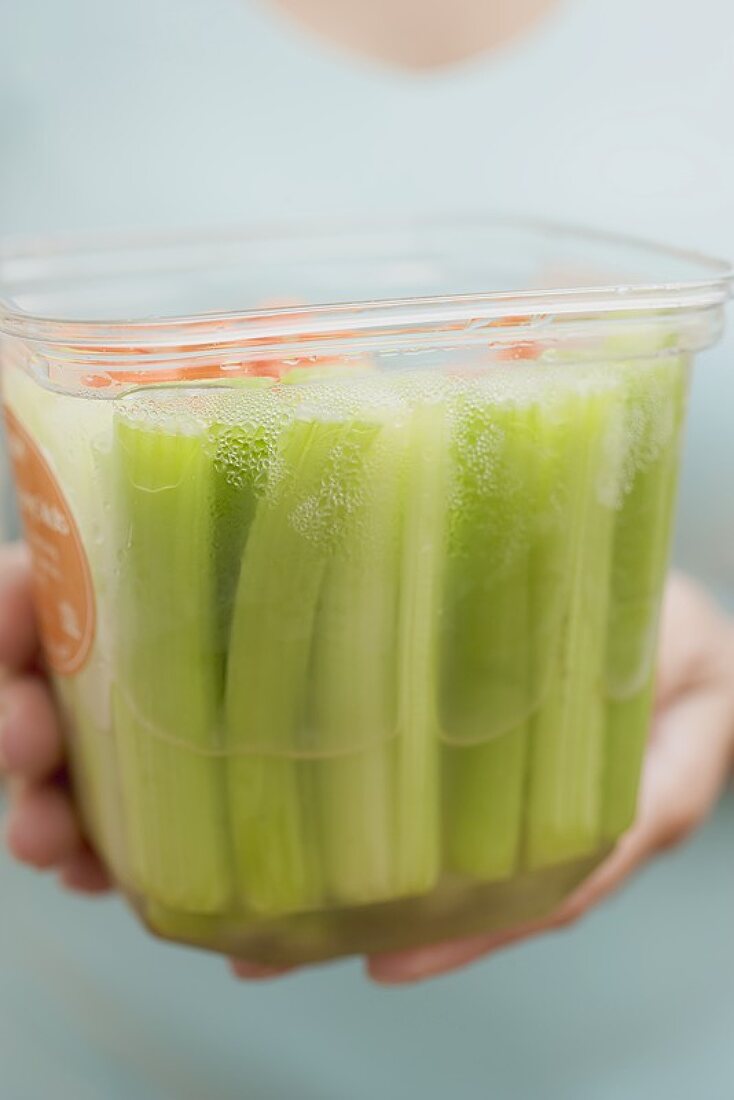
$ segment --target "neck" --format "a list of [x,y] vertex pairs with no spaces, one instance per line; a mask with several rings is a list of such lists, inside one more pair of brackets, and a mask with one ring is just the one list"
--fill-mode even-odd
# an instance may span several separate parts
[[553,9],[557,0],[276,0],[282,8],[322,36],[363,54],[374,56],[385,62],[414,69],[429,69],[457,63],[475,55],[495,49],[523,35]]

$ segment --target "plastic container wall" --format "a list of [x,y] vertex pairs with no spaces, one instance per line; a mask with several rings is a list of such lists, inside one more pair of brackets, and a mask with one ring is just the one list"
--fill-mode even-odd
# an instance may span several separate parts
[[78,791],[91,837],[148,926],[166,937],[274,964],[437,941],[503,926],[548,912],[600,862],[633,820],[650,713],[659,608],[666,569],[690,366],[695,352],[717,338],[729,281],[724,267],[681,254],[547,227],[480,222],[473,226],[408,226],[293,235],[17,252],[4,261],[5,392],[7,427],[46,649],[69,732]]

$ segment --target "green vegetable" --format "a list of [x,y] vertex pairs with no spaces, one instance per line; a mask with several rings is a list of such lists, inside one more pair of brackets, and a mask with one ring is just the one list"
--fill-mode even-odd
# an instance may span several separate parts
[[536,458],[532,438],[532,411],[514,401],[499,401],[480,387],[458,407],[454,443],[454,486],[451,521],[452,535],[446,580],[442,642],[441,720],[446,744],[443,755],[444,848],[447,865],[452,870],[488,880],[510,876],[516,864],[522,821],[522,793],[527,737],[527,720],[533,709],[531,670],[531,625],[529,589]]
[[654,678],[651,674],[647,683],[628,698],[608,701],[606,709],[606,736],[605,741],[602,837],[608,841],[614,841],[632,824],[636,813],[638,792],[644,754],[648,736],[654,691]]
[[234,608],[227,674],[226,708],[227,744],[232,756],[228,771],[230,808],[233,821],[236,873],[241,898],[259,912],[283,913],[320,906],[325,892],[318,837],[317,769],[313,758],[322,754],[321,730],[311,728],[305,720],[314,633],[327,567],[355,503],[354,481],[359,483],[361,465],[379,430],[377,426],[357,419],[330,420],[297,418],[281,435],[277,460],[279,479],[271,494],[260,500],[244,553]]
[[216,628],[216,651],[221,663],[222,681],[225,675],[233,609],[244,549],[254,518],[259,498],[265,490],[273,457],[273,443],[267,424],[268,406],[263,401],[245,405],[241,402],[232,406],[232,411],[241,420],[222,419],[209,430],[207,444],[213,452],[213,489],[211,498],[212,548],[214,559],[214,605]]
[[664,359],[650,362],[633,362],[617,369],[619,381],[625,395],[625,429],[628,447],[623,473],[622,497],[614,528],[610,604],[607,633],[606,688],[608,698],[603,831],[606,838],[614,839],[633,821],[639,776],[649,723],[659,610],[667,563],[676,493],[680,443],[687,384],[687,364],[681,360]]
[[530,720],[548,696],[561,637],[563,614],[570,595],[573,504],[571,493],[574,434],[587,428],[576,423],[579,403],[564,392],[574,377],[545,371],[530,378],[507,378],[503,398],[487,385],[476,387],[469,401],[461,404],[455,436],[455,490],[452,549],[448,572],[444,629],[443,690],[445,841],[447,864],[454,870],[486,880],[506,878],[516,870],[522,836]]
[[10,401],[53,457],[85,542],[96,592],[98,633],[87,667],[58,685],[62,706],[74,723],[75,774],[93,837],[154,928],[168,936],[279,957],[279,951],[330,953],[393,918],[418,925],[441,913],[442,929],[471,909],[467,878],[514,913],[526,894],[539,909],[548,882],[572,881],[631,822],[651,705],[657,621],[669,541],[688,366],[650,332],[640,361],[633,336],[618,338],[605,365],[547,357],[465,377],[423,371],[394,373],[325,362],[297,368],[279,381],[238,379],[227,385],[146,387],[120,401],[75,401],[10,379]]
[[405,514],[403,519],[397,652],[398,693],[396,762],[397,794],[396,862],[398,883],[405,892],[427,892],[436,882],[440,869],[440,830],[438,680],[441,586],[446,550],[448,463],[448,424],[445,404],[418,400],[408,423],[404,482]]
[[212,452],[205,432],[194,422],[171,413],[162,417],[117,415],[114,426],[119,542],[119,572],[116,681],[114,692],[114,719],[133,888],[165,905],[199,913],[217,912],[228,904],[232,890],[222,759],[213,754],[221,750],[219,714],[220,661],[215,603],[216,582],[212,522],[214,487]]
[[615,489],[622,448],[618,399],[614,387],[605,385],[602,375],[598,383],[589,380],[587,393],[570,394],[564,447],[565,475],[558,489],[567,500],[568,556],[566,563],[567,590],[562,628],[549,687],[538,712],[532,720],[526,812],[525,859],[531,870],[580,857],[600,843],[605,724],[605,702],[602,691],[609,596]]
[[404,452],[404,427],[393,413],[384,423],[360,470],[349,480],[361,482],[359,503],[327,568],[315,631],[309,712],[323,755],[317,767],[325,891],[330,899],[341,904],[364,904],[397,896],[403,891],[395,870],[395,844],[397,815],[395,762],[397,609],[399,593],[399,527],[401,511],[401,474]]

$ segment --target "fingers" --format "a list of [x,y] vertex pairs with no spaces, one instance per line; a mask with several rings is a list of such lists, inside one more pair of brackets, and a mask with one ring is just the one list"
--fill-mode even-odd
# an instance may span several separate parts
[[647,761],[639,820],[636,829],[659,849],[683,838],[706,818],[715,804],[728,776],[734,745],[734,695],[724,682],[704,686],[681,697],[658,717],[659,735]]
[[394,985],[413,983],[447,974],[478,960],[499,949],[520,941],[540,932],[550,926],[550,921],[539,921],[519,926],[513,929],[464,940],[454,941],[406,952],[372,956],[365,961],[369,976],[379,984]]
[[517,944],[541,933],[565,926],[573,922],[571,916],[559,911],[548,917],[526,922],[516,926],[475,937],[454,941],[410,951],[372,956],[366,960],[367,971],[372,979],[380,984],[391,985],[412,983],[433,978],[450,973],[499,950]]
[[112,883],[109,875],[93,851],[84,845],[62,863],[59,876],[63,885],[74,891],[90,894],[98,894],[107,892],[111,889]]
[[56,867],[75,856],[83,844],[81,831],[70,801],[61,789],[50,786],[16,790],[6,827],[7,846],[16,859],[40,869]]
[[690,579],[674,572],[669,578],[662,609],[656,689],[657,707],[662,707],[694,688],[709,684],[731,680],[734,666],[734,635],[731,624],[704,589]]
[[7,845],[15,858],[38,869],[59,869],[61,882],[72,890],[93,894],[109,890],[111,886],[110,878],[97,857],[84,840],[70,800],[61,788],[47,787],[16,789],[6,827]]
[[567,901],[555,917],[562,923],[571,923],[614,891],[654,854],[681,842],[700,826],[712,810],[726,782],[730,768],[733,714],[731,703],[724,692],[711,689],[693,694],[671,708],[662,719],[660,735],[651,747],[646,764],[637,822],[619,842],[612,855]]
[[230,959],[230,969],[237,978],[245,980],[254,980],[258,981],[281,977],[293,972],[296,968],[292,966],[273,967],[238,959]]
[[0,667],[13,671],[29,668],[37,656],[39,645],[30,581],[30,558],[26,547],[19,543],[0,546]]
[[0,758],[4,770],[14,776],[33,781],[38,781],[55,773],[63,761],[63,744],[60,728],[49,690],[43,680],[35,676],[27,676],[5,684],[1,698],[2,718],[0,722]]
[[41,870],[58,869],[61,883],[70,889],[90,894],[97,894],[108,891],[112,884],[109,876],[98,858],[85,841],[71,801],[61,788],[50,786],[15,788],[6,827],[7,845],[12,855],[21,862]]
[[22,544],[0,546],[0,668],[4,673],[0,695],[0,766],[10,777],[11,806],[6,823],[7,846],[17,860],[40,869],[58,869],[63,883],[73,889],[97,894],[109,888],[109,876],[84,839],[71,799],[55,779],[64,762],[64,748],[60,726],[48,685],[33,670],[40,649],[32,598],[29,553]]

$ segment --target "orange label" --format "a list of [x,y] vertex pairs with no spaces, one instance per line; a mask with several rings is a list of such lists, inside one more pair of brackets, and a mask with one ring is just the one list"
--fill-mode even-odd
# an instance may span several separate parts
[[89,567],[75,520],[50,467],[35,443],[10,411],[5,409],[9,453],[13,463],[19,508],[23,521],[24,534],[32,555],[34,596],[45,654],[52,669],[61,675],[72,675],[84,668],[93,642],[95,627],[95,603]]

